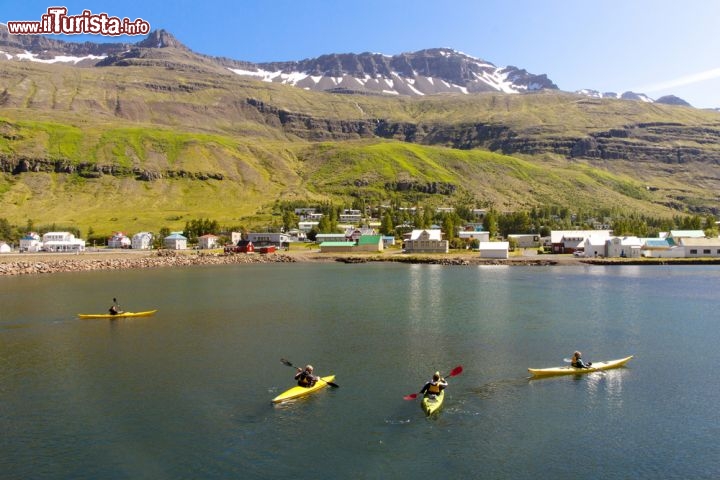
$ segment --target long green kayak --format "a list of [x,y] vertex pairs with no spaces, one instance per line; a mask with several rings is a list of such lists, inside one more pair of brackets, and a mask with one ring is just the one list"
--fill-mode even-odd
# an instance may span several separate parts
[[151,316],[155,314],[158,310],[149,310],[151,311],[133,312],[124,312],[116,314],[104,313],[106,314],[78,314],[78,317],[82,319],[110,319],[117,318],[140,317]]
[[324,388],[328,386],[328,382],[333,382],[335,378],[335,375],[331,375],[322,377],[311,387],[307,387],[295,386],[285,391],[272,399],[272,403],[278,403],[305,396]]
[[570,374],[582,374],[615,368],[624,366],[633,357],[632,355],[624,358],[602,362],[593,362],[589,368],[579,368],[568,366],[545,368],[540,369],[528,368],[528,370],[532,375],[537,377],[542,376],[567,375]]
[[429,416],[438,411],[439,411],[443,404],[444,400],[445,391],[443,390],[438,394],[425,394],[421,401],[421,407],[425,413]]

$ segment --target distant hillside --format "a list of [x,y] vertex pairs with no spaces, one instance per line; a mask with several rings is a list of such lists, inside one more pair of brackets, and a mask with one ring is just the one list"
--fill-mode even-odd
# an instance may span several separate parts
[[666,216],[682,213],[717,213],[720,184],[720,113],[681,106],[591,97],[548,89],[522,94],[488,92],[416,96],[341,94],[313,91],[236,75],[211,57],[196,54],[160,33],[146,42],[106,54],[92,65],[17,61],[19,46],[10,57],[0,55],[0,200],[5,218],[14,223],[73,224],[98,231],[180,228],[191,218],[213,218],[225,224],[269,224],[275,200],[349,201],[359,196],[371,202],[404,201],[448,205],[459,192],[470,192],[479,202],[510,210],[550,204],[576,209],[606,208]]

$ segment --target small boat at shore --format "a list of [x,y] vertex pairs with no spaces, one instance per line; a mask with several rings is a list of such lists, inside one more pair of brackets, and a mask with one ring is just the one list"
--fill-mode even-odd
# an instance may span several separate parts
[[576,374],[584,374],[604,370],[622,367],[634,357],[632,355],[627,357],[619,359],[602,362],[593,362],[589,368],[578,368],[570,366],[564,366],[538,369],[528,368],[528,370],[533,376],[537,377],[561,375]]
[[115,314],[106,313],[104,314],[78,314],[79,319],[109,319],[122,318],[141,317],[145,317],[154,315],[158,311],[157,310],[153,310],[138,312],[123,312]]

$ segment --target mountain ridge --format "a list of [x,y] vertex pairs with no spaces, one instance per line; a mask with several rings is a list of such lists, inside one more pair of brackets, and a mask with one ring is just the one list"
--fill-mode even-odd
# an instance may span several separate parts
[[[215,70],[225,68],[238,75],[307,89],[337,93],[381,94],[416,96],[449,93],[476,93],[492,91],[518,93],[561,89],[545,74],[534,74],[515,66],[499,67],[489,62],[450,48],[432,48],[393,55],[378,53],[332,53],[302,60],[255,63],[223,57],[215,57],[194,52],[164,29],[154,30],[144,39],[134,43],[113,42],[103,43],[84,42],[80,43],[58,40],[39,35],[10,35],[5,25],[0,24],[0,47],[8,59],[13,58],[49,62],[53,60],[71,62],[79,66],[171,65],[175,68],[184,69],[191,63],[199,63],[204,68]],[[619,94],[612,92],[601,93],[597,90],[583,89],[574,93],[597,98],[610,98],[690,106],[688,102],[672,95],[653,99],[642,93],[626,92]],[[162,49],[175,49],[182,51],[187,61],[172,62],[157,53]]]

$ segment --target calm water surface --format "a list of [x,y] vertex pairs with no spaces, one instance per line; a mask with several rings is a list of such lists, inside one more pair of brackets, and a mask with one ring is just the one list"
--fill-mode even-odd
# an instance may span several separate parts
[[[719,292],[720,266],[540,267],[452,267],[382,264],[281,264],[205,267],[0,278],[0,479],[60,479],[403,478],[431,473],[447,478],[528,479],[720,479],[720,384],[716,366],[720,364]],[[529,380],[526,368],[562,365],[575,348],[583,351],[586,359],[598,361],[636,355],[626,368],[588,375]],[[280,362],[281,356],[298,365],[312,362],[318,374],[335,373],[338,389],[326,389],[308,398],[277,406],[269,400],[292,385],[293,370]],[[445,407],[438,417],[425,418],[417,401],[403,401],[403,396],[417,391],[435,369],[446,372],[461,364],[465,371],[450,381]],[[75,314],[105,312],[114,296],[126,310],[160,309],[154,317],[116,320],[78,320]]]

